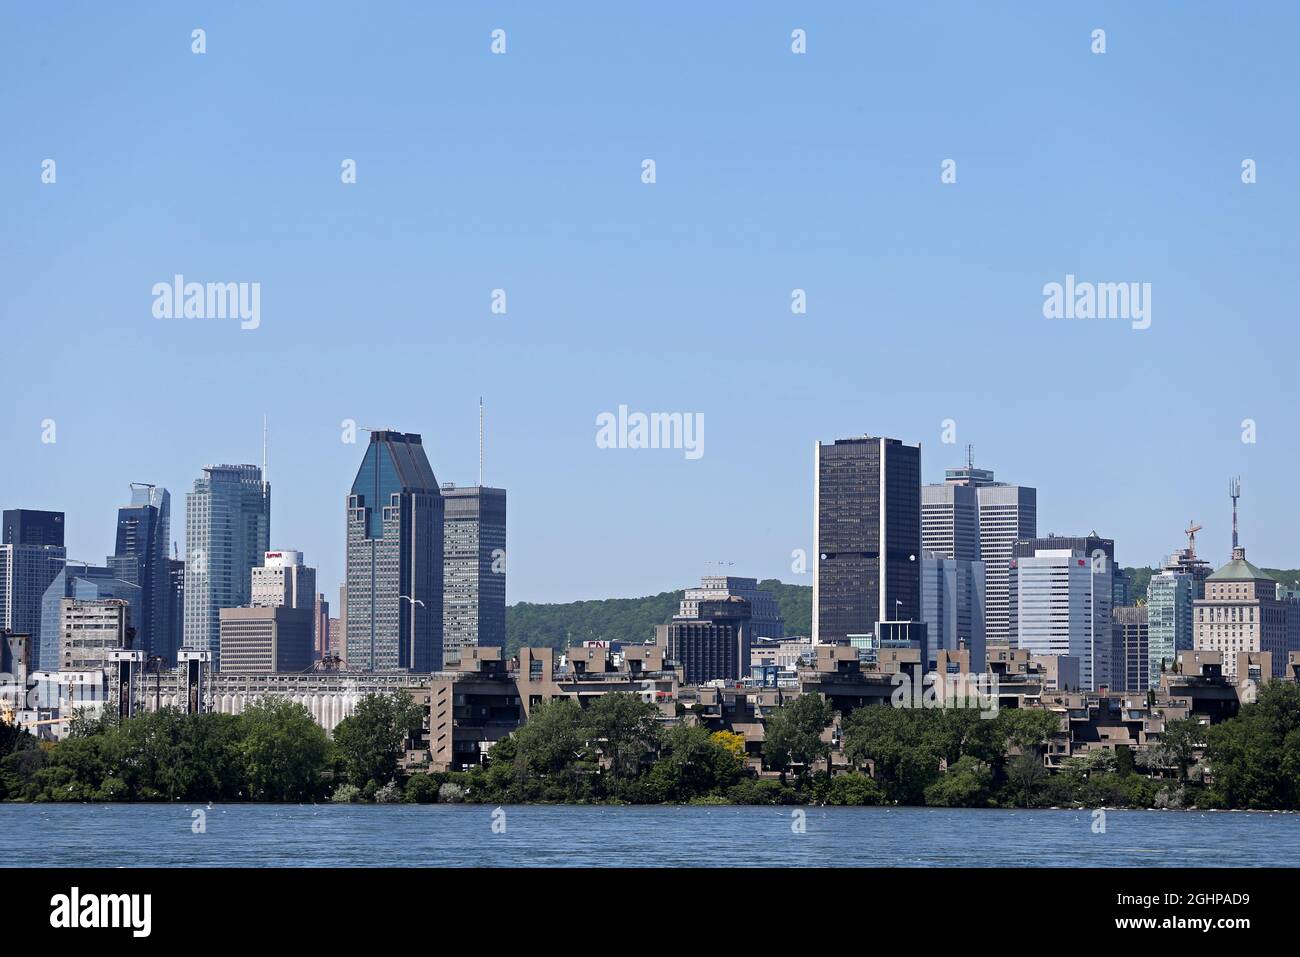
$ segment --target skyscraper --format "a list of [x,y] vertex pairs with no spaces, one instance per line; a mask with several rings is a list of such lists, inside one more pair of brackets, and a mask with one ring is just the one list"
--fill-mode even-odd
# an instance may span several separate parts
[[866,436],[815,445],[814,568],[812,624],[814,642],[847,644],[850,635],[872,635],[878,621],[919,620],[921,539],[920,446],[909,446],[896,439]]
[[142,483],[134,483],[130,486],[131,504],[119,509],[114,554],[106,560],[117,578],[139,585],[141,592],[139,604],[131,608],[131,622],[136,630],[135,648],[163,658],[170,664],[176,664],[176,655],[182,635],[172,633],[172,622],[170,570],[170,495],[166,489]]
[[1146,672],[1152,687],[1158,686],[1160,673],[1172,668],[1179,650],[1192,650],[1194,637],[1192,616],[1194,596],[1192,579],[1190,575],[1166,569],[1151,577],[1148,587],[1147,603],[1149,664]]
[[1205,582],[1213,571],[1209,563],[1197,557],[1195,549],[1195,534],[1201,527],[1192,522],[1187,529],[1188,547],[1172,554],[1161,571],[1150,579],[1147,596],[1150,662],[1148,671],[1152,687],[1158,686],[1160,674],[1173,666],[1177,652],[1193,649],[1193,601],[1205,598]]
[[329,604],[323,593],[317,593],[313,609],[313,660],[319,660],[329,652],[330,630]]
[[444,503],[419,435],[390,431],[374,431],[347,500],[346,660],[350,668],[369,671],[407,670],[421,672],[438,671],[443,663]]
[[[33,544],[6,543],[0,545],[0,628],[30,635],[34,649],[42,631],[43,599],[46,591],[64,566],[66,553],[62,546]],[[40,668],[57,669],[58,665],[51,663],[58,653],[56,648],[50,658],[39,662]]]
[[922,514],[922,549],[938,557],[967,561],[977,561],[980,555],[978,505],[978,495],[976,487],[945,482],[923,486],[921,492]]
[[0,517],[0,525],[3,529],[0,543],[28,545],[64,547],[64,513],[60,512],[25,509],[4,510]]
[[261,469],[253,465],[207,465],[186,499],[186,531],[187,563],[184,587],[185,614],[183,647],[210,651],[213,670],[219,669],[220,641],[219,609],[248,606],[251,596],[251,568],[258,566],[269,547],[270,513],[270,485],[263,481]]
[[993,484],[993,471],[975,468],[973,464],[973,447],[968,446],[967,464],[963,467],[945,470],[945,483],[927,485],[922,488],[922,547],[925,552],[940,557],[966,561],[976,561],[980,559],[978,486]]
[[1001,483],[978,485],[980,537],[980,559],[985,564],[986,584],[985,592],[987,640],[991,642],[1009,642],[1013,636],[1010,620],[1010,584],[1014,545],[1018,540],[1031,539],[1037,535],[1037,513],[1036,488]]
[[485,487],[459,487],[445,483],[441,492],[445,507],[444,526],[444,664],[459,661],[461,648],[479,646],[505,646],[506,564],[506,493],[504,489]]
[[1013,558],[1010,579],[1010,623],[1013,644],[1017,647],[1040,655],[1069,655],[1077,660],[1084,690],[1094,690],[1109,683],[1112,634],[1111,578],[1081,548],[1037,548],[1032,555]]
[[[1117,606],[1113,608],[1111,667],[1111,690],[1143,693],[1153,686],[1152,677],[1149,672],[1150,662],[1148,609],[1144,606]],[[1155,684],[1159,685],[1157,674]]]
[[138,584],[119,578],[115,570],[107,566],[92,566],[76,562],[67,562],[62,564],[43,594],[40,632],[33,637],[39,669],[59,671],[61,659],[60,643],[62,639],[61,606],[65,599],[84,601],[120,600],[129,603],[132,622],[138,609],[143,607],[142,589]]
[[939,650],[957,650],[964,647],[970,651],[970,668],[973,673],[983,672],[986,660],[985,600],[985,570],[982,562],[961,560],[926,554],[921,559],[921,578],[922,598],[920,619],[928,625],[927,638],[928,656],[934,660]]

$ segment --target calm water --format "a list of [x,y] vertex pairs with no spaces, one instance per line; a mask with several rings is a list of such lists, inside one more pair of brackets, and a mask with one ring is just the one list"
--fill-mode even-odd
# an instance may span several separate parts
[[1093,834],[1091,811],[1036,811],[855,808],[804,808],[806,832],[793,833],[791,808],[741,807],[588,807],[510,806],[503,808],[505,833],[493,833],[493,808],[484,806],[218,805],[206,810],[206,833],[192,833],[193,805],[0,805],[0,845],[9,866],[375,866],[691,866],[842,865],[887,866],[1248,866],[1293,865],[1300,862],[1300,814],[1107,811],[1105,833]]

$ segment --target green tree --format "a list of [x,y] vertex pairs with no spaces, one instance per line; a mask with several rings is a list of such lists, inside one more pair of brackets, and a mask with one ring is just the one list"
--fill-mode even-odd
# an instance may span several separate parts
[[642,699],[636,694],[619,692],[600,695],[585,709],[583,724],[587,734],[609,758],[611,771],[616,778],[629,771],[636,773],[643,755],[657,747],[660,736],[657,721],[659,713],[655,705]]
[[240,715],[241,733],[238,747],[243,760],[249,797],[254,800],[279,801],[301,801],[314,799],[321,792],[321,773],[325,766],[328,752],[327,736],[304,706],[283,699],[273,698],[255,703]]
[[406,741],[423,722],[423,709],[403,690],[384,694],[369,694],[359,701],[353,713],[338,724],[334,731],[334,744],[349,781],[360,788],[366,788],[372,781],[377,789],[396,777]]
[[581,707],[569,698],[559,698],[535,707],[527,721],[515,734],[516,761],[524,763],[529,771],[542,775],[558,773],[571,766],[579,756],[584,744],[584,719]]
[[915,805],[923,804],[925,790],[939,775],[939,766],[945,747],[953,747],[951,735],[940,732],[941,711],[900,708],[879,705],[859,708],[844,723],[844,751],[850,761],[859,765],[869,761],[874,765],[876,778],[882,783],[887,798],[892,802]]
[[1214,776],[1213,790],[1226,807],[1262,809],[1297,809],[1300,805],[1300,687],[1290,682],[1269,681],[1260,688],[1256,701],[1244,706],[1235,718],[1207,729],[1206,757]]
[[876,781],[864,774],[853,772],[836,775],[832,780],[826,802],[834,806],[873,806],[883,804],[885,796]]
[[1015,755],[1007,764],[1007,776],[1009,782],[1025,807],[1029,807],[1034,796],[1047,777],[1048,773],[1039,754],[1032,750],[1028,750]]
[[781,772],[783,782],[786,770],[793,765],[798,766],[801,779],[811,771],[815,761],[828,757],[830,744],[822,740],[823,733],[834,718],[833,707],[819,694],[804,694],[778,708],[766,717],[763,756],[768,766]]
[[660,800],[683,802],[722,792],[738,783],[742,773],[742,763],[731,749],[713,738],[708,729],[697,726],[678,726],[671,729],[665,737],[661,756],[648,774],[650,792]]
[[1204,746],[1206,735],[1206,729],[1198,720],[1188,718],[1168,722],[1160,736],[1159,743],[1155,749],[1157,760],[1174,769],[1179,780],[1186,780],[1188,769],[1194,761],[1196,751]]
[[927,787],[925,791],[925,803],[930,806],[953,807],[989,807],[993,802],[993,773],[989,765],[967,754],[962,757]]

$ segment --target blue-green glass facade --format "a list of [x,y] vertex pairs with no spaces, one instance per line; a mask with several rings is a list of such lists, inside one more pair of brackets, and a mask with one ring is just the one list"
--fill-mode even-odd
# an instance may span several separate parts
[[347,500],[347,613],[346,660],[350,670],[436,672],[443,666],[443,533],[444,503],[418,434],[374,431]]

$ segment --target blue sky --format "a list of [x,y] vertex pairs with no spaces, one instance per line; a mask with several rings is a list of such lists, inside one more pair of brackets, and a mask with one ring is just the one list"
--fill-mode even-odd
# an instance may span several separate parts
[[[633,4],[315,4],[6,4],[0,11],[0,309],[5,401],[0,410],[0,505],[66,510],[71,556],[102,560],[131,480],[170,488],[175,538],[183,531],[184,494],[205,463],[259,461],[262,414],[270,419],[273,547],[303,549],[332,600],[343,573],[344,499],[364,449],[340,441],[342,419],[421,433],[440,481],[475,482],[478,395],[487,401],[487,482],[509,489],[510,602],[657,593],[719,570],[812,583],[791,571],[791,550],[811,547],[813,442],[869,432],[922,443],[925,478],[935,481],[975,443],[977,464],[1039,489],[1040,530],[1114,536],[1121,564],[1153,563],[1184,542],[1181,529],[1195,517],[1203,555],[1227,559],[1230,473],[1243,475],[1242,539],[1259,565],[1300,565],[1292,513],[1296,446],[1290,430],[1300,336],[1294,319],[1300,172],[1295,102],[1300,65],[1290,48],[1300,17],[1288,4],[777,3]],[[151,288],[178,273],[197,281],[261,283],[261,326],[153,318]],[[1152,325],[1044,319],[1042,286],[1065,278],[1152,283]],[[706,454],[597,448],[595,416],[619,408],[703,413]],[[488,311],[494,288],[507,290],[507,315]],[[807,315],[790,313],[793,288],[807,290]],[[808,53],[790,53],[792,29],[807,30]],[[958,183],[940,184],[940,162],[955,159]],[[1242,159],[1258,162],[1258,183],[1241,184]],[[339,182],[344,158],[357,160],[358,183]],[[958,445],[941,444],[942,420],[955,419]],[[489,52],[494,28],[506,30],[507,54]],[[1090,53],[1090,33],[1105,28],[1107,53]],[[195,27],[207,30],[207,54],[190,52]],[[657,161],[657,183],[641,183],[642,159]],[[45,158],[57,161],[57,183],[40,183]],[[1241,442],[1244,418],[1256,420],[1257,442]],[[44,419],[56,422],[57,442],[41,442]]]

